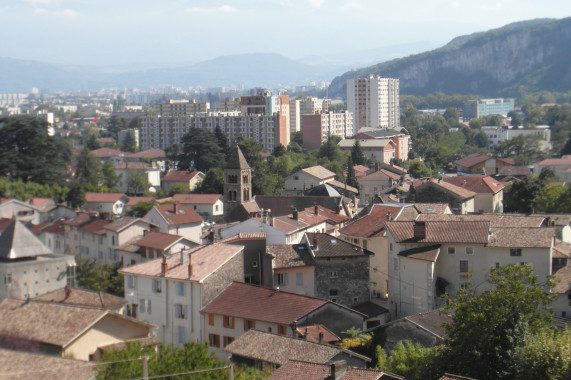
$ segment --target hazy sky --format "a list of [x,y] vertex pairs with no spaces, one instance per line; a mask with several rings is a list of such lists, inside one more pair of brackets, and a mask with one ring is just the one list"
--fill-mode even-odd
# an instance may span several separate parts
[[561,18],[571,16],[571,0],[479,0],[475,1],[427,0],[164,0],[0,0],[0,33],[3,37],[0,46],[0,56],[60,63],[114,63],[123,64],[131,62],[192,62],[229,54],[260,52],[279,53],[292,58],[363,50],[398,44],[425,41],[444,43],[457,36],[499,27],[512,22],[544,17]]

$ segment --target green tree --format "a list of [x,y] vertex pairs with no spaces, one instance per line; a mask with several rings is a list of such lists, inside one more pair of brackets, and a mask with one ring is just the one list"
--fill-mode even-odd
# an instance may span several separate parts
[[347,177],[346,181],[347,185],[357,188],[359,188],[359,184],[357,180],[355,170],[351,156],[349,156],[347,162]]
[[101,165],[98,159],[90,152],[88,148],[84,148],[79,154],[75,177],[83,187],[91,191],[98,191],[99,187],[103,182],[103,174],[101,169]]
[[292,143],[296,143],[300,146],[303,146],[303,132],[299,131],[292,133],[291,136],[290,140]]
[[283,156],[286,152],[286,148],[281,144],[279,144],[275,146],[272,154],[275,157],[279,157]]
[[172,170],[176,170],[178,166],[179,160],[183,152],[181,144],[173,144],[165,149],[166,161],[166,167],[167,165],[166,171]]
[[69,185],[69,190],[66,196],[66,201],[70,203],[71,207],[75,208],[79,208],[86,203],[84,187],[76,180]]
[[186,194],[190,193],[190,191],[189,186],[181,183],[176,183],[172,185],[169,190],[169,196],[172,196],[176,194]]
[[409,164],[409,174],[414,178],[419,178],[430,177],[431,175],[431,170],[427,167],[423,161],[415,160],[416,161],[411,161]]
[[141,218],[145,216],[148,212],[157,203],[153,200],[149,201],[140,202],[135,205],[130,207],[130,209],[126,212],[126,216],[136,217],[137,218]]
[[224,178],[224,173],[222,169],[218,168],[213,168],[207,171],[205,178],[200,182],[196,189],[192,193],[213,194],[223,194]]
[[567,213],[571,212],[571,192],[568,187],[557,184],[555,185],[545,185],[534,200],[535,207],[535,211],[546,213]]
[[79,255],[76,255],[76,279],[79,285],[79,286],[94,290],[112,294],[120,297],[124,297],[124,280],[122,275],[117,271],[121,266],[119,262],[115,265],[106,264],[97,266],[96,259],[85,259]]
[[364,153],[361,147],[360,143],[358,139],[355,139],[355,142],[351,150],[351,157],[354,164],[355,165],[364,165],[366,162],[366,158]]
[[516,362],[519,364],[516,378],[519,380],[532,379],[543,379],[562,380],[571,378],[571,331],[566,329],[563,333],[550,329],[543,329],[535,334],[527,334],[524,339],[524,345],[518,352],[516,356]]
[[525,345],[525,334],[532,334],[552,325],[552,311],[548,308],[555,296],[548,291],[554,285],[548,280],[541,283],[529,265],[509,265],[492,269],[487,281],[494,287],[475,298],[469,291],[458,293],[450,306],[450,310],[455,310],[451,323],[444,324],[447,335],[443,352],[444,361],[447,365],[447,371],[457,374],[482,379],[502,379],[513,378],[518,372],[517,352]]
[[105,187],[106,187],[108,191],[112,192],[116,191],[119,183],[120,179],[117,175],[112,165],[109,161],[105,161],[101,167],[102,174],[103,178],[103,183]]
[[544,183],[535,175],[525,177],[523,180],[514,183],[504,192],[504,208],[505,212],[530,213],[534,207],[534,202],[544,186]]
[[137,150],[137,142],[135,136],[135,134],[133,130],[128,130],[127,134],[126,134],[120,149],[126,152],[136,152]]
[[135,171],[130,171],[128,176],[127,183],[127,194],[132,195],[140,195],[145,193],[149,188],[148,175],[142,170],[133,170]]
[[332,162],[340,160],[342,154],[341,150],[338,145],[340,138],[337,136],[329,135],[326,142],[321,145],[319,151],[318,157]]
[[442,371],[438,368],[439,360],[439,348],[426,348],[417,343],[413,343],[407,340],[398,342],[394,350],[389,353],[391,354],[387,357],[386,352],[378,345],[376,350],[377,360],[376,369],[392,372],[403,376],[408,379],[427,379],[438,378],[437,374]]
[[230,156],[229,157],[230,152],[230,148],[229,141],[227,136],[224,132],[219,125],[217,125],[214,132],[218,145],[222,153],[223,152],[227,152],[226,155],[227,160]]
[[12,179],[20,179],[25,182],[30,181],[42,184],[49,183],[55,183],[64,184],[66,164],[63,158],[64,148],[54,137],[48,135],[48,122],[32,116],[9,116],[0,118],[0,172]]
[[181,138],[182,146],[182,153],[179,157],[178,169],[191,171],[193,169],[204,172],[211,168],[217,167],[222,168],[225,156],[219,146],[215,135],[204,128],[191,128],[189,132]]
[[516,127],[518,127],[522,125],[522,121],[519,115],[516,111],[510,111],[507,115],[507,117],[511,118],[511,122],[510,125]]

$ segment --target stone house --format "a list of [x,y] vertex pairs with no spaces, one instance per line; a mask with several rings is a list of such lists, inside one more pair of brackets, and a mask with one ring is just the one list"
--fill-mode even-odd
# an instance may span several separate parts
[[473,192],[476,194],[474,198],[474,210],[477,212],[490,212],[503,213],[503,189],[507,185],[489,176],[455,176],[443,178],[444,181]]
[[454,185],[440,180],[430,179],[412,190],[412,186],[409,192],[409,201],[421,203],[444,203],[449,204],[453,212],[457,214],[465,214],[474,212],[474,201],[476,194],[472,191]]

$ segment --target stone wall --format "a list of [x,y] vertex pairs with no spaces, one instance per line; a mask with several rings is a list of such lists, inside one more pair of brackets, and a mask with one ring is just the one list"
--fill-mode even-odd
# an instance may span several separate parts
[[244,282],[244,250],[242,250],[220,268],[208,277],[206,279],[203,283],[202,305],[206,305],[230,284],[234,281]]
[[[355,257],[336,257],[316,259],[315,274],[315,281],[316,297],[334,300],[338,303],[348,307],[354,306],[369,301],[370,297],[369,268],[369,257],[365,255]],[[337,295],[330,292],[337,289]]]

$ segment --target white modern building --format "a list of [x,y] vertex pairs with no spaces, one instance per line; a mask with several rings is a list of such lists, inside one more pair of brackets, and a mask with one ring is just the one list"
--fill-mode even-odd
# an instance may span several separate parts
[[347,79],[347,109],[354,114],[354,125],[357,130],[364,127],[373,128],[398,128],[400,125],[400,110],[399,101],[400,97],[399,88],[399,79],[387,78],[383,78],[379,76],[370,75],[366,78]]
[[551,130],[549,126],[545,125],[541,125],[529,129],[525,128],[509,127],[483,126],[481,130],[488,138],[490,151],[492,151],[501,143],[512,139],[518,136],[531,137],[538,139],[542,149],[546,150],[551,148]]

